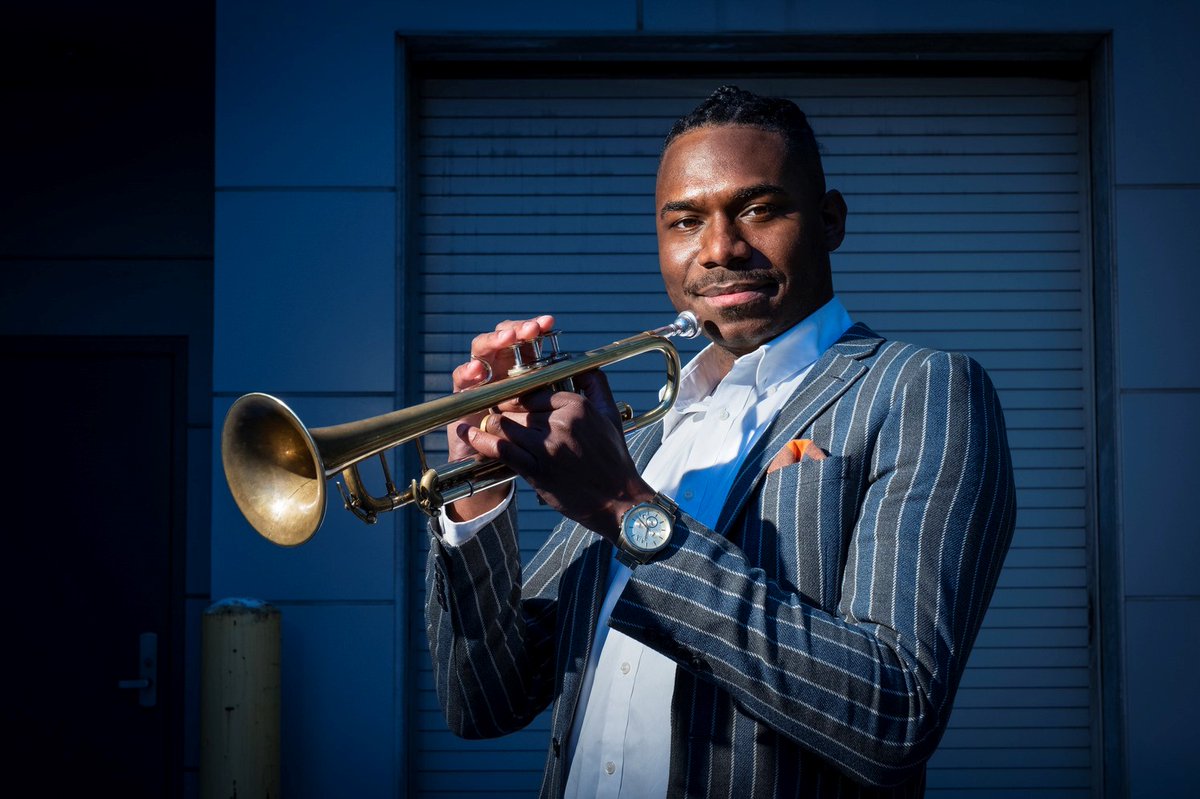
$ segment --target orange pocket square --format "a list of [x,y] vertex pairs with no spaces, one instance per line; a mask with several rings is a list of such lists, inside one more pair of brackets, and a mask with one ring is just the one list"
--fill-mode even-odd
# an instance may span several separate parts
[[819,461],[827,458],[828,454],[811,440],[807,439],[795,439],[786,444],[773,459],[767,469],[767,473],[773,472],[783,467],[806,459]]

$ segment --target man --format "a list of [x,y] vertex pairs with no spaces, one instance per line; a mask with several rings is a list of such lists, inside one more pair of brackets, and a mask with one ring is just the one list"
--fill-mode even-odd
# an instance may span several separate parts
[[[827,191],[814,137],[802,112],[791,103],[724,87],[675,125],[666,141],[655,186],[660,267],[674,307],[695,312],[712,343],[684,369],[678,403],[666,420],[623,441],[602,375],[581,378],[582,394],[539,392],[450,427],[452,455],[499,457],[567,517],[521,575],[512,496],[499,487],[455,504],[435,530],[428,568],[428,632],[438,694],[451,729],[467,737],[497,736],[522,727],[553,701],[551,739],[541,796],[920,796],[925,766],[945,727],[958,682],[999,573],[1015,521],[1014,487],[1002,414],[987,375],[969,358],[887,341],[850,319],[833,293],[829,254],[842,242],[847,207],[838,191]],[[503,371],[506,346],[552,328],[553,317],[505,323],[473,340],[472,361],[454,370],[456,391]]]

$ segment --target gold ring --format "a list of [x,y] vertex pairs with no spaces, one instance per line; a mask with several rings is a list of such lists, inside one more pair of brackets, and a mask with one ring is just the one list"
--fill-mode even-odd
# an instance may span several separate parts
[[489,412],[484,415],[481,420],[478,426],[480,430],[484,432],[488,432],[487,426],[492,414]]

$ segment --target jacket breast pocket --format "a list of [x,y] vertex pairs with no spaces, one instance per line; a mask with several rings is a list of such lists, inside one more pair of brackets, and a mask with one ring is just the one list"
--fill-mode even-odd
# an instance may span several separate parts
[[765,475],[756,498],[748,504],[740,543],[751,562],[762,568],[786,589],[801,593],[810,602],[832,612],[840,596],[841,577],[860,498],[861,471],[853,457],[832,456],[821,461],[803,460]]

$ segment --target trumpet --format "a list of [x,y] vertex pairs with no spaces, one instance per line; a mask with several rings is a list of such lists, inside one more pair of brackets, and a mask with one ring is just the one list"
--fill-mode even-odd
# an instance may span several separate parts
[[[432,518],[447,504],[517,477],[499,461],[469,458],[430,468],[419,439],[454,421],[539,389],[574,390],[573,377],[654,350],[664,356],[666,381],[657,406],[637,417],[626,403],[617,403],[626,435],[660,420],[673,405],[678,392],[680,359],[670,337],[692,338],[701,331],[695,314],[685,310],[672,323],[575,356],[559,350],[557,330],[513,347],[514,364],[507,377],[411,407],[370,418],[327,427],[307,428],[285,402],[265,393],[249,393],[235,401],[225,418],[221,437],[223,466],[231,493],[242,514],[259,534],[282,547],[306,543],[323,524],[327,496],[326,481],[341,476],[336,483],[345,507],[368,525],[376,522],[379,514],[413,504]],[[394,485],[384,453],[411,440],[416,444],[421,473],[402,492]],[[376,455],[380,457],[387,492],[378,498],[366,490],[357,465]]]

